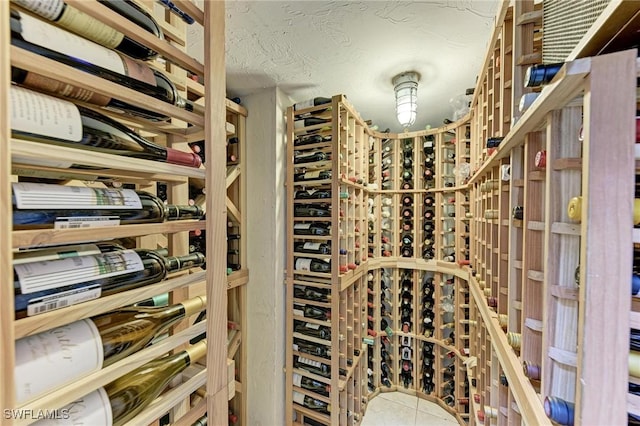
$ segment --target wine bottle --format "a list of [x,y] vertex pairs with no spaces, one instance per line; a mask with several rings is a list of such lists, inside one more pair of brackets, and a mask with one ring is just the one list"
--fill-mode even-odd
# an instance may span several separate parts
[[330,153],[321,151],[313,151],[309,153],[306,152],[294,154],[294,164],[300,164],[314,162],[324,161],[332,159]]
[[324,402],[299,392],[293,390],[293,401],[298,404],[302,405],[311,410],[319,412],[325,414],[330,414],[330,410],[331,408],[330,404]]
[[527,68],[524,78],[524,87],[536,87],[550,83],[564,64],[562,63],[553,63],[551,64],[543,64],[533,65]]
[[206,308],[206,296],[193,298],[169,307],[145,307],[135,306],[125,307],[87,319],[81,320],[17,340],[15,346],[16,361],[15,370],[17,400],[21,402],[41,395],[55,387],[70,383],[76,379],[110,365],[144,348],[157,336],[165,332],[177,322]]
[[10,16],[11,38],[11,44],[18,47],[102,78],[173,105],[191,111],[197,111],[203,115],[204,110],[199,106],[181,97],[173,83],[162,73],[141,62],[137,62],[132,59],[71,33],[26,14],[12,10]]
[[565,426],[573,426],[574,422],[574,403],[555,397],[547,396],[544,401],[544,407],[545,413],[550,419],[559,424]]
[[304,118],[296,119],[294,122],[294,127],[297,129],[305,128],[310,126],[314,126],[324,124],[330,124],[331,119],[327,119],[316,117],[306,117]]
[[157,197],[144,192],[125,189],[79,187],[36,183],[20,182],[12,184],[13,194],[13,219],[14,229],[56,228],[54,229],[83,228],[98,226],[115,226],[121,224],[160,223],[158,222],[186,219],[200,219],[204,212],[197,206],[166,205]]
[[297,373],[293,373],[293,382],[294,386],[297,386],[302,388],[319,394],[328,397],[331,388],[330,385],[325,384],[312,379]]
[[314,301],[327,303],[330,302],[330,295],[328,290],[320,288],[306,286],[296,285],[294,288],[294,297],[297,298]]
[[298,223],[294,224],[294,235],[305,235],[328,236],[330,233],[330,225],[328,224],[316,222],[317,223]]
[[308,318],[315,319],[323,321],[328,321],[331,317],[331,313],[330,309],[318,307],[311,305],[304,304],[298,303],[294,303],[294,314]]
[[331,246],[326,243],[305,242],[303,243],[294,243],[294,251],[300,253],[328,254],[331,254]]
[[326,346],[313,343],[307,341],[302,339],[294,338],[293,346],[293,350],[298,352],[316,356],[324,358],[329,359],[331,355],[331,352]]
[[322,326],[318,324],[294,320],[294,331],[305,335],[322,339],[327,340],[331,339],[331,327]]
[[294,140],[294,146],[301,146],[320,143],[327,142],[331,140],[331,135],[310,134],[312,135],[302,135],[298,137]]
[[305,190],[296,190],[294,194],[294,199],[327,199],[331,198],[331,194],[332,194],[330,190],[320,190],[309,189]]
[[315,98],[305,101],[299,102],[294,104],[294,111],[296,111],[312,107],[331,103],[331,98],[321,97],[315,97]]
[[320,273],[331,273],[331,266],[330,259],[322,260],[324,259],[313,259],[300,257],[296,257],[294,260],[294,269],[298,271],[308,271]]
[[[106,153],[188,166],[198,168],[201,164],[201,158],[193,152],[185,152],[155,144],[141,137],[125,126],[99,113],[66,101],[13,85],[10,90],[12,136],[18,138]],[[70,162],[61,166],[70,167],[74,164]]]
[[331,179],[331,170],[323,170],[321,171],[307,171],[300,173],[296,173],[294,176],[294,181],[298,182],[299,181],[323,180]]
[[61,409],[72,414],[69,419],[62,420],[40,420],[34,424],[38,426],[87,424],[86,425],[110,424],[114,426],[120,426],[130,421],[150,404],[180,372],[184,371],[187,367],[205,355],[207,351],[207,340],[205,339],[176,354],[162,357],[149,362]]
[[323,204],[296,204],[294,207],[294,217],[331,217],[331,211],[329,207]]
[[[99,20],[88,15],[61,0],[51,0],[45,2],[41,0],[13,0],[18,4],[28,10],[52,22],[56,25],[110,49],[114,49],[136,59],[148,60],[156,57],[158,53],[103,23]],[[132,1],[107,1],[103,0],[102,3],[161,40],[165,38],[161,28],[154,18]]]
[[145,249],[115,251],[94,255],[18,265],[14,265],[14,288],[16,317],[20,318],[42,313],[155,283],[162,281],[170,273],[203,265],[207,259],[199,252],[183,256],[164,256],[157,251]]

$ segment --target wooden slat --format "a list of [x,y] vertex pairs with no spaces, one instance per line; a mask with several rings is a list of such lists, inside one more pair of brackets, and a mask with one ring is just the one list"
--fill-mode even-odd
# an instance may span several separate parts
[[174,0],[174,3],[183,11],[193,18],[198,24],[204,25],[205,20],[206,16],[204,11],[197,6],[196,4],[189,0]]
[[[630,301],[628,284],[611,287],[610,282],[628,283],[633,257],[621,255],[617,250],[607,250],[597,254],[586,247],[615,247],[621,249],[632,245],[630,227],[632,223],[634,188],[635,109],[636,105],[635,93],[628,89],[636,85],[636,50],[593,57],[588,89],[591,102],[584,107],[584,126],[587,144],[583,144],[584,165],[588,173],[583,173],[583,208],[585,208],[580,260],[581,270],[580,299],[585,301],[580,306],[578,322],[579,326],[578,381],[576,400],[580,402],[580,416],[596,424],[602,423],[621,424],[626,422],[626,388],[620,385],[628,378],[628,354],[626,350],[597,351],[593,348],[628,348],[629,330],[619,325],[628,323]],[[621,177],[613,187],[607,179],[603,179],[612,169]],[[605,374],[601,365],[610,365]],[[609,396],[605,402],[600,396],[604,394]],[[609,77],[615,73],[615,81]],[[598,383],[597,389],[590,385]],[[606,165],[601,161],[607,157]],[[606,276],[600,272],[607,270]]]
[[167,222],[159,224],[138,224],[104,228],[96,228],[91,230],[91,234],[89,236],[86,229],[65,229],[61,230],[49,229],[26,230],[16,231],[13,232],[13,248],[40,247],[51,245],[69,244],[73,243],[100,240],[104,240],[155,234],[162,234],[191,231],[198,229],[203,229],[205,222],[196,220],[179,221]]
[[78,320],[95,316],[148,298],[180,288],[201,283],[204,279],[203,271],[170,279],[163,282],[120,293],[64,308],[64,311],[51,311],[43,314],[25,318],[15,321],[14,325],[15,335],[18,338],[41,332]]
[[[25,167],[29,164],[40,163],[44,160],[62,165],[59,169],[61,173],[65,172],[65,166],[72,162],[84,166],[89,166],[95,168],[86,172],[100,177],[105,165],[109,169],[104,172],[116,176],[139,178],[145,174],[149,174],[149,179],[155,179],[173,182],[184,182],[187,177],[202,179],[205,173],[205,168],[196,168],[160,162],[115,155],[93,151],[45,144],[23,140],[12,139],[12,151],[11,156],[15,163]],[[46,159],[42,157],[42,152],[46,147],[47,153]],[[46,169],[46,167],[38,166],[36,168]]]
[[[0,33],[0,44],[3,48],[0,54],[0,114],[0,138],[6,143],[0,143],[0,208],[2,212],[0,216],[0,246],[0,276],[5,283],[13,282],[12,251],[12,241],[11,237],[12,225],[12,220],[8,212],[12,211],[11,178],[9,171],[11,167],[11,133],[9,92],[6,88],[10,86],[10,65],[9,54],[5,47],[10,45],[10,31],[3,29]],[[15,404],[15,391],[14,376],[15,354],[14,333],[12,325],[14,318],[14,291],[12,285],[4,285],[0,290],[0,300],[2,300],[2,309],[0,309],[0,370],[1,374],[0,383],[0,404],[4,408],[13,408]],[[0,2],[0,22],[9,23],[9,2]],[[10,418],[6,420],[7,424],[11,422]]]
[[[226,240],[226,212],[224,208],[226,197],[226,188],[224,184],[226,177],[225,163],[226,155],[226,148],[224,144],[226,137],[225,125],[226,121],[225,93],[226,89],[225,76],[225,4],[221,2],[204,2],[204,18],[205,26],[204,39],[208,41],[205,45],[205,65],[204,82],[207,92],[205,99],[206,108],[205,122],[210,123],[205,129],[206,152],[212,163],[206,177],[207,199],[207,246],[214,250],[207,250],[207,265],[226,265],[227,257],[227,246],[220,243]],[[225,345],[216,345],[208,351],[206,363],[209,371],[207,378],[207,408],[209,423],[217,425],[228,424],[227,357]],[[207,336],[225,336],[227,332],[226,328],[227,314],[227,287],[226,267],[213,267],[206,270],[207,284],[207,308],[208,316]]]

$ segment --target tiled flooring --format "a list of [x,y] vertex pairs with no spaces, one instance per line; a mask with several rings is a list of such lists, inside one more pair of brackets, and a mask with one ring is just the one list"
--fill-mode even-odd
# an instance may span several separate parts
[[458,425],[457,420],[447,412],[436,404],[399,392],[390,392],[388,393],[382,393],[373,398],[369,403],[364,417],[361,426],[420,426],[424,425],[435,426],[453,426]]

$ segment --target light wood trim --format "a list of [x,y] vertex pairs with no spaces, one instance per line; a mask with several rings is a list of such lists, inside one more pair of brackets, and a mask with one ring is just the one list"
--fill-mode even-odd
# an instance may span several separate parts
[[[0,217],[0,234],[4,236],[0,241],[0,276],[5,283],[13,283],[12,250],[12,238],[12,220],[8,212],[12,211],[11,178],[9,171],[11,167],[11,136],[9,91],[5,88],[10,86],[10,57],[8,52],[4,47],[10,45],[10,33],[8,29],[0,31],[0,44],[3,48],[0,57],[0,116],[0,139],[8,143],[0,143],[0,206],[2,213]],[[11,408],[15,406],[15,391],[14,376],[15,354],[14,332],[12,326],[14,319],[14,291],[12,285],[4,285],[0,290],[0,300],[2,300],[2,308],[0,312],[0,323],[2,327],[0,339],[0,370],[2,377],[0,381],[0,405],[4,408]],[[9,2],[0,2],[0,21],[5,23],[9,22]],[[10,419],[6,419],[7,425],[12,423]]]
[[189,231],[199,229],[203,229],[205,222],[196,220],[185,220],[183,221],[176,221],[157,224],[143,224],[120,226],[109,228],[97,228],[92,230],[90,238],[87,235],[87,231],[83,229],[66,229],[62,230],[44,229],[13,231],[13,248],[30,247],[40,247],[48,245],[68,244],[90,240],[111,239],[156,234],[162,234]]
[[160,417],[170,409],[201,387],[206,383],[208,373],[208,369],[204,369],[183,384],[170,390],[154,400],[152,403],[139,414],[123,426],[136,426],[150,423]]
[[38,333],[78,320],[95,316],[125,306],[129,305],[153,296],[171,291],[175,289],[197,284],[204,280],[204,270],[194,273],[174,278],[155,284],[97,299],[68,307],[63,310],[50,311],[41,315],[21,319],[14,322],[15,338],[19,338]]
[[[169,337],[122,360],[89,375],[85,376],[62,388],[48,393],[40,398],[24,403],[18,408],[34,410],[49,410],[53,407],[62,407],[87,394],[101,386],[103,386],[148,362],[168,352],[173,348],[182,344],[199,335],[205,331],[206,323],[199,323],[184,331]],[[18,424],[28,424],[29,420],[15,423]]]
[[531,384],[524,374],[520,361],[512,350],[507,341],[506,336],[495,317],[495,313],[490,311],[478,286],[475,278],[470,277],[469,288],[485,326],[491,338],[491,345],[507,378],[509,384],[509,388],[513,395],[524,418],[528,420],[527,424],[534,424],[540,426],[552,426],[551,422],[545,413],[542,404]]
[[[226,265],[227,246],[220,243],[226,240],[227,211],[224,207],[226,198],[226,171],[224,165],[226,161],[226,142],[225,71],[225,4],[221,2],[205,2],[204,9],[205,32],[204,39],[209,41],[205,46],[205,86],[207,90],[205,98],[206,111],[205,122],[210,123],[205,129],[206,150],[212,163],[206,177],[207,198],[207,247],[214,248],[207,251],[207,264],[212,265]],[[208,419],[211,424],[228,424],[227,375],[227,362],[226,345],[215,345],[208,351],[206,363],[209,371],[207,378],[207,397]],[[226,267],[212,267],[206,269],[208,304],[207,336],[226,336],[227,310],[227,286]]]
[[248,116],[248,112],[246,108],[241,105],[234,102],[228,99],[225,99],[225,104],[227,111],[230,111],[242,116],[246,118]]
[[[78,164],[99,168],[87,172],[101,177],[101,170],[105,167],[110,170],[112,175],[126,177],[130,176],[138,178],[145,174],[149,174],[149,180],[167,180],[171,182],[185,182],[187,177],[202,179],[205,174],[205,168],[196,168],[160,162],[115,155],[63,146],[58,146],[16,139],[12,139],[12,158],[16,164],[28,164],[43,160],[42,153],[45,148],[47,153],[46,160],[67,163],[72,161]],[[68,169],[62,168],[61,173]],[[122,175],[118,171],[123,171]]]
[[132,30],[131,22],[117,13],[102,5],[92,2],[87,2],[83,0],[68,0],[66,2],[81,11],[100,20],[109,26],[125,34],[132,39],[141,43],[155,50],[168,60],[178,65],[199,75],[203,75],[205,67],[199,62],[190,56],[185,52],[163,40],[159,39],[150,33],[140,30],[136,31]]
[[[593,58],[588,87],[590,102],[586,103],[584,113],[584,132],[587,143],[583,144],[584,169],[590,171],[583,174],[583,214],[580,264],[585,266],[580,268],[580,298],[579,325],[578,381],[576,400],[579,404],[578,421],[595,424],[623,424],[626,420],[626,387],[621,386],[628,378],[628,356],[629,328],[619,326],[628,323],[630,304],[629,285],[610,287],[611,282],[628,283],[632,262],[631,256],[620,255],[619,250],[632,246],[631,224],[633,207],[635,166],[633,153],[635,140],[635,92],[628,89],[636,84],[636,51],[626,51]],[[620,178],[614,186],[603,177],[614,169]],[[597,247],[609,247],[618,249],[599,251]],[[606,351],[594,350],[597,348],[611,348]],[[601,365],[609,365],[605,371]],[[604,401],[602,395],[608,395]]]
[[227,287],[229,290],[237,287],[242,286],[247,284],[249,280],[249,271],[246,269],[242,269],[234,272],[232,274],[228,275],[227,280]]
[[[86,72],[81,71],[53,60],[49,59],[12,45],[9,49],[13,65],[28,71],[34,72],[77,87],[83,87],[96,93],[111,97],[116,97],[125,102],[156,112],[166,114],[193,124],[197,127],[203,127],[205,123],[203,116],[182,109],[155,98],[147,96],[127,87],[112,82]],[[80,1],[79,4],[87,3],[89,8],[95,4],[100,7],[107,8],[93,2]]]

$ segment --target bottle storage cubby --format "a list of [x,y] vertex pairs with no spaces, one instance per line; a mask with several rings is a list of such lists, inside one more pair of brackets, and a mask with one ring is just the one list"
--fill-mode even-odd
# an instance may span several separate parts
[[[2,131],[6,142],[1,150],[3,215],[2,269],[6,279],[19,263],[28,264],[25,255],[55,263],[55,252],[73,252],[75,283],[65,278],[67,292],[47,297],[22,313],[23,296],[6,287],[2,294],[3,349],[0,359],[4,373],[0,396],[3,408],[34,412],[59,410],[78,399],[100,394],[115,401],[119,391],[136,391],[125,384],[156,377],[158,385],[133,407],[122,407],[113,402],[110,416],[115,424],[192,423],[208,413],[210,424],[227,422],[228,392],[242,376],[241,357],[236,357],[239,375],[234,377],[224,341],[227,334],[226,247],[216,248],[226,232],[226,211],[212,207],[225,204],[223,163],[226,128],[237,128],[239,124],[225,126],[224,75],[224,3],[206,4],[203,10],[190,3],[182,5],[195,19],[195,25],[211,29],[201,64],[182,49],[186,44],[186,24],[152,4],[135,2],[127,5],[138,10],[143,21],[157,29],[144,32],[124,15],[98,2],[67,2],[64,10],[84,13],[92,29],[100,27],[120,33],[127,42],[115,47],[127,62],[129,56],[142,59],[137,67],[154,81],[149,85],[117,71],[101,72],[99,58],[114,52],[85,40],[94,34],[69,35],[68,43],[50,43],[63,31],[12,2],[0,4],[0,18],[18,32],[4,35],[3,70],[20,69],[20,73],[2,73]],[[104,320],[133,311],[165,312],[181,309],[186,311],[145,339],[135,351],[124,352],[119,360],[106,355],[93,369],[82,370],[81,361],[63,369],[50,365],[47,370],[73,375],[71,382],[51,374],[52,387],[40,394],[17,395],[16,388],[29,376],[22,369],[27,358],[15,352],[23,343],[77,328],[79,324],[94,324],[101,329]],[[13,221],[9,210],[14,192],[36,187],[43,191],[35,211],[48,211],[54,187],[58,194],[96,194],[106,201],[130,196],[105,217],[81,208],[86,199],[73,198],[53,213],[58,224],[49,226],[42,220],[22,222],[24,206],[14,209]],[[60,120],[77,117],[68,123],[76,132],[72,143],[50,140],[53,124],[39,138],[26,137],[13,115],[21,98],[56,106],[72,113]],[[103,262],[105,272],[88,287],[80,266]],[[207,232],[211,237],[210,250],[190,249],[190,235]],[[172,374],[159,366],[171,359],[182,360],[185,368]],[[189,144],[199,142],[208,150],[210,161],[205,165]],[[31,27],[50,34],[37,42],[23,37]],[[89,48],[74,49],[75,42],[99,52],[91,59],[78,60]],[[238,314],[231,319],[240,324],[244,307],[241,302],[231,302]],[[242,395],[235,400],[233,409],[244,420]],[[4,419],[5,424],[30,424],[36,419]],[[34,391],[48,380],[43,374],[30,385]],[[190,84],[186,74],[197,75],[205,85]],[[107,334],[101,334],[95,346],[107,345]],[[76,361],[93,358],[86,352],[75,355]],[[56,85],[77,91],[51,91]],[[67,277],[71,274],[61,262],[57,264]],[[202,187],[212,188],[203,201]],[[67,49],[63,55],[50,53],[58,49]],[[37,356],[31,361],[39,363],[46,359]],[[199,220],[208,209],[206,220]],[[208,321],[202,321],[206,309]],[[164,39],[157,36],[164,29]]]

